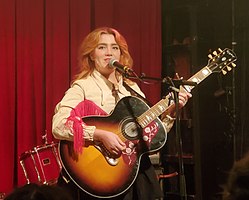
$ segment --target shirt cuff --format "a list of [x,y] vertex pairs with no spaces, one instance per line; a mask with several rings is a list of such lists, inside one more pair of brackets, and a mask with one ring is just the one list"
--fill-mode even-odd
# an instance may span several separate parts
[[84,139],[91,141],[93,141],[93,136],[96,129],[96,127],[94,126],[88,126],[84,124],[82,124],[84,131]]

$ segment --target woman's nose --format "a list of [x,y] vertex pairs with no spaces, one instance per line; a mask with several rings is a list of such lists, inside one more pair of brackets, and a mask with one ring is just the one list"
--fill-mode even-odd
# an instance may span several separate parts
[[112,55],[112,48],[110,47],[108,47],[106,53],[108,55]]

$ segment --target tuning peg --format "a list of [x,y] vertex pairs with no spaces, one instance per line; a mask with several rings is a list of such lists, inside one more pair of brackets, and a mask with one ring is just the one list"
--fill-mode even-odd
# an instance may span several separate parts
[[215,52],[214,50],[213,55],[217,56],[218,55],[216,51]]
[[218,50],[221,54],[222,50],[221,47],[220,49],[219,47]]
[[227,70],[230,71],[232,70],[232,67],[228,66],[227,65]]
[[222,74],[225,75],[227,74],[227,71],[223,70],[222,69]]
[[236,67],[236,64],[234,63],[232,63],[232,67]]
[[207,56],[211,59],[213,59],[213,56],[210,54]]

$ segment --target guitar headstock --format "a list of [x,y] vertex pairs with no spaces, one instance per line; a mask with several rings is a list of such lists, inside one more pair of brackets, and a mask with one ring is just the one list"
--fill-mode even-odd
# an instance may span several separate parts
[[234,63],[237,59],[236,54],[231,49],[227,48],[226,48],[223,50],[219,48],[217,53],[217,51],[212,52],[214,53],[207,56],[211,59],[209,59],[207,67],[214,73],[215,72],[222,72],[224,76],[227,72],[228,71],[230,71],[237,65]]

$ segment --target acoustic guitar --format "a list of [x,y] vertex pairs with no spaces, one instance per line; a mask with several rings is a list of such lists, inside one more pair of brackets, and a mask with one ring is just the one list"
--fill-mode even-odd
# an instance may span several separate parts
[[[63,167],[70,178],[80,189],[95,197],[102,198],[109,198],[118,196],[128,190],[135,180],[137,176],[142,155],[146,153],[152,153],[161,149],[167,141],[167,133],[159,117],[163,113],[169,109],[167,100],[163,99],[150,108],[144,101],[137,97],[131,96],[127,96],[120,100],[115,107],[112,113],[107,116],[91,116],[83,117],[82,120],[88,125],[95,126],[99,129],[113,132],[119,136],[126,145],[126,149],[118,156],[113,155],[100,143],[89,143],[84,145],[82,153],[76,153],[73,148],[73,142],[67,141],[60,141],[59,146],[59,156],[62,162]],[[208,64],[188,80],[196,82],[198,84],[211,74],[217,72],[221,72],[225,74],[235,66],[236,54],[230,49],[227,48],[214,53],[210,57]],[[193,86],[184,86],[189,93],[195,87]]]

